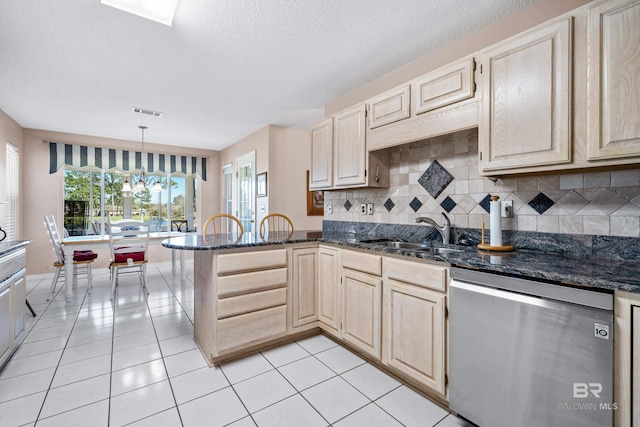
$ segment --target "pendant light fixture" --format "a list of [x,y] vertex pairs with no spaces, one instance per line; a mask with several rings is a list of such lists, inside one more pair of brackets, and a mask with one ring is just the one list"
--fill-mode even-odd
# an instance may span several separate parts
[[[144,191],[146,187],[146,176],[144,164],[141,164],[141,171],[139,179],[135,184],[132,191],[137,192]],[[144,132],[147,127],[142,125],[138,126],[141,130],[142,134],[142,157],[144,160]]]

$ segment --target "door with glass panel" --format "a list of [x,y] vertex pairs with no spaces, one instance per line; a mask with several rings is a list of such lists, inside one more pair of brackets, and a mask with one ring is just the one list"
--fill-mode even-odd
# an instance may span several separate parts
[[243,226],[245,232],[253,232],[254,216],[254,201],[255,161],[255,150],[236,159],[237,183],[237,216]]

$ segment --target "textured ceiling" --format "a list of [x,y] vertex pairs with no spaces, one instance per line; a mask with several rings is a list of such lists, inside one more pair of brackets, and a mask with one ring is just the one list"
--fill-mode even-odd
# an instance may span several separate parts
[[[324,105],[400,67],[529,4],[530,0],[179,0],[172,28],[102,5],[99,0],[1,0],[0,5],[0,108],[23,127],[132,140],[140,140],[139,124],[148,125],[144,140],[157,143],[220,150],[268,124],[307,129],[309,124],[323,117]],[[132,106],[165,112],[160,119],[130,112]]]

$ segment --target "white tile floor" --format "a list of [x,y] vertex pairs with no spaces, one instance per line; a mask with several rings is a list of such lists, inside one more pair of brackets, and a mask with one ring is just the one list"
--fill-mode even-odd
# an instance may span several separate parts
[[38,314],[35,318],[28,317],[29,332],[24,342],[0,373],[0,426],[182,426],[329,426],[468,426],[464,422],[405,386],[326,337],[319,335],[292,343],[210,369],[193,342],[193,270],[188,271],[186,284],[181,285],[178,275],[172,274],[170,263],[150,265],[148,270],[149,296],[146,300],[135,277],[123,279],[118,289],[118,298],[112,303],[107,270],[95,271],[93,293],[81,286],[75,290],[71,304],[66,302],[61,292],[50,302],[46,301],[52,275],[28,276],[27,281],[28,299]]

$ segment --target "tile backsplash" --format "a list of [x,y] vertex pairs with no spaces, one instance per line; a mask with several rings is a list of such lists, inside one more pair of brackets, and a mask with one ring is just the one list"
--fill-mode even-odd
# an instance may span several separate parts
[[[427,216],[441,223],[441,212],[447,212],[454,226],[466,228],[481,228],[482,224],[489,225],[489,195],[497,195],[502,200],[513,200],[514,218],[502,218],[503,230],[512,230],[554,233],[640,237],[640,168],[632,166],[624,170],[605,172],[596,169],[592,172],[497,178],[480,177],[478,170],[478,147],[477,128],[392,148],[390,155],[390,187],[386,189],[364,189],[325,191],[325,220],[403,224],[413,224],[416,216]],[[361,215],[359,206],[364,203],[374,203],[374,215]],[[328,216],[327,204],[333,204],[333,214]]]

